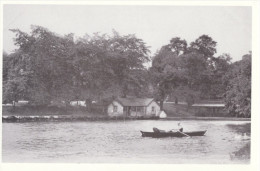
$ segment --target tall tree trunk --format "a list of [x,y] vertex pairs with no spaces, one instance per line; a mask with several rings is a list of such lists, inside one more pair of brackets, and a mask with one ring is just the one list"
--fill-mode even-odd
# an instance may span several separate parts
[[175,104],[178,104],[178,97],[175,97]]
[[65,107],[66,111],[64,112],[68,112],[69,110],[70,104],[70,100],[66,99],[68,100],[65,100]]
[[86,107],[89,112],[92,112],[92,99],[89,98],[85,100]]
[[17,102],[13,101],[13,109],[15,109],[16,105],[15,107],[15,103]]
[[123,93],[122,91],[123,97],[124,98],[128,97],[127,96],[127,86],[124,82],[123,89]]
[[162,112],[163,108],[163,104],[165,97],[165,92],[164,88],[160,85],[159,89],[160,95],[160,109]]
[[160,101],[160,109],[162,112],[163,108],[163,104],[164,100],[162,98]]

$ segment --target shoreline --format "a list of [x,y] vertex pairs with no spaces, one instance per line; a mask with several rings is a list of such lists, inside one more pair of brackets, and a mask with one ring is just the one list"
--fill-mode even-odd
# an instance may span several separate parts
[[51,106],[47,107],[41,106],[17,106],[15,109],[11,106],[2,106],[2,122],[34,122],[34,121],[38,122],[67,121],[93,121],[128,120],[159,120],[163,121],[163,120],[167,121],[176,120],[197,120],[220,121],[251,121],[251,118],[247,118],[225,117],[216,117],[196,116],[190,115],[192,116],[174,116],[168,115],[168,117],[164,118],[144,116],[134,117],[135,116],[130,117],[122,116],[115,116],[111,117],[107,114],[103,112],[93,111],[87,111],[85,107],[67,107],[69,108],[63,107]]
[[2,116],[2,122],[5,123],[27,122],[58,122],[79,121],[110,121],[119,120],[117,121],[123,120],[121,121],[128,120],[158,120],[162,121],[187,120],[199,120],[218,121],[250,121],[251,123],[251,118],[242,118],[222,117],[169,117],[165,118],[151,117],[111,117],[103,115],[97,116],[92,116],[72,115],[47,115],[41,116],[37,115],[31,116],[26,116],[11,115],[7,116]]
[[168,117],[164,119],[169,120],[210,120],[215,121],[213,120],[217,121],[219,120],[228,121],[251,121],[251,118],[245,118],[229,117],[199,117],[193,116],[195,117]]

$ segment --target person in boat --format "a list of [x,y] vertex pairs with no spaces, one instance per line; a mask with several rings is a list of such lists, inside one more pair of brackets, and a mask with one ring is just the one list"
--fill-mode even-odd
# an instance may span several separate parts
[[183,128],[180,122],[176,125],[178,125],[178,128],[176,129],[172,129],[167,132],[174,132],[172,131],[177,132],[179,132],[177,131],[182,132],[183,132]]
[[181,132],[183,132],[183,128],[180,122],[178,124],[178,130]]

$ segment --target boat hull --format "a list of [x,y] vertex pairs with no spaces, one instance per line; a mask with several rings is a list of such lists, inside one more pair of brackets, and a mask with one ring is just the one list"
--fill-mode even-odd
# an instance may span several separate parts
[[195,136],[204,136],[206,132],[207,131],[202,131],[186,132],[182,132],[185,134],[183,134],[180,132],[149,132],[139,131],[142,133],[142,137],[149,137],[156,138],[171,137],[188,137],[185,135],[192,136],[190,137]]

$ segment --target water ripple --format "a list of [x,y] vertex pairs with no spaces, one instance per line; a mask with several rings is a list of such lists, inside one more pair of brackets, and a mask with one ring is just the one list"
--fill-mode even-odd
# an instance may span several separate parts
[[[246,144],[250,139],[250,134],[245,138],[227,126],[227,124],[232,124],[232,121],[183,121],[182,124],[186,131],[207,130],[206,135],[202,137],[182,138],[145,138],[141,137],[140,130],[151,131],[153,126],[162,129],[169,130],[175,128],[178,122],[174,121],[110,121],[108,122],[63,122],[39,123],[35,122],[31,123],[3,123],[3,161],[8,162],[98,162],[135,163],[231,163],[229,154]],[[237,122],[234,124],[244,124],[244,122]]]

